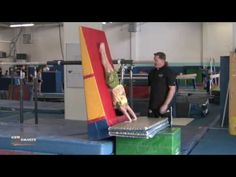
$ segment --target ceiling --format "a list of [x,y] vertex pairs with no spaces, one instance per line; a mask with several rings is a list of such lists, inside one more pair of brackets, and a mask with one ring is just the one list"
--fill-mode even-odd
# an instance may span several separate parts
[[64,24],[61,22],[0,22],[0,27],[4,27],[8,28],[10,25],[15,24],[30,23],[34,23],[36,27],[37,26],[48,26],[55,25]]

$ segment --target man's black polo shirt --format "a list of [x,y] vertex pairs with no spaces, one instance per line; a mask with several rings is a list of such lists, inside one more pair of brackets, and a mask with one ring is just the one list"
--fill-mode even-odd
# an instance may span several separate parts
[[165,100],[168,94],[169,86],[175,86],[176,82],[176,74],[167,66],[163,66],[163,67],[158,69],[156,68],[151,71],[150,72],[148,76],[148,83],[151,88],[151,90],[149,102],[149,108],[152,109],[158,109],[161,107]]

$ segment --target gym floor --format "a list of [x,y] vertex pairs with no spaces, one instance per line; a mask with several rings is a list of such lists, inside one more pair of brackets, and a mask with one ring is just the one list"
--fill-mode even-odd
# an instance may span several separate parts
[[[0,110],[0,154],[4,155],[5,154],[51,154],[100,154],[109,155],[113,154],[113,144],[111,139],[100,141],[93,141],[88,139],[87,134],[87,126],[86,122],[82,121],[64,120],[64,113],[47,113],[43,112],[39,113],[39,125],[34,125],[34,113],[30,111],[24,113],[24,124],[20,125],[19,122],[19,111]],[[209,108],[210,112],[205,118],[196,118],[188,124],[184,126],[175,126],[177,127],[181,127],[182,144],[181,149],[181,155],[190,155],[207,154],[211,155],[236,154],[236,137],[229,135],[227,125],[221,129],[220,124],[221,120],[220,115],[220,107],[211,103]],[[15,136],[28,137],[37,139],[37,142],[33,143],[29,146],[23,144],[16,146],[11,138]]]

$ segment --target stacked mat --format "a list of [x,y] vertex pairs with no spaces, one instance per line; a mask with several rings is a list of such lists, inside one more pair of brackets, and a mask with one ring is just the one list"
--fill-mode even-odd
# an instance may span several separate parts
[[131,138],[147,138],[145,139],[153,138],[155,134],[156,134],[162,130],[169,126],[168,118],[155,118],[139,117],[137,121],[134,121],[130,123],[129,122],[125,122],[119,123],[115,125],[108,128],[110,137],[111,136],[127,137]]

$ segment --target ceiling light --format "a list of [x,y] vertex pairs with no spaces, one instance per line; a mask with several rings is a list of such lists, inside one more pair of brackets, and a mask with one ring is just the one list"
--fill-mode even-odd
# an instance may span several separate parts
[[27,27],[34,26],[34,24],[33,23],[30,23],[26,24],[13,24],[9,26],[11,27]]

